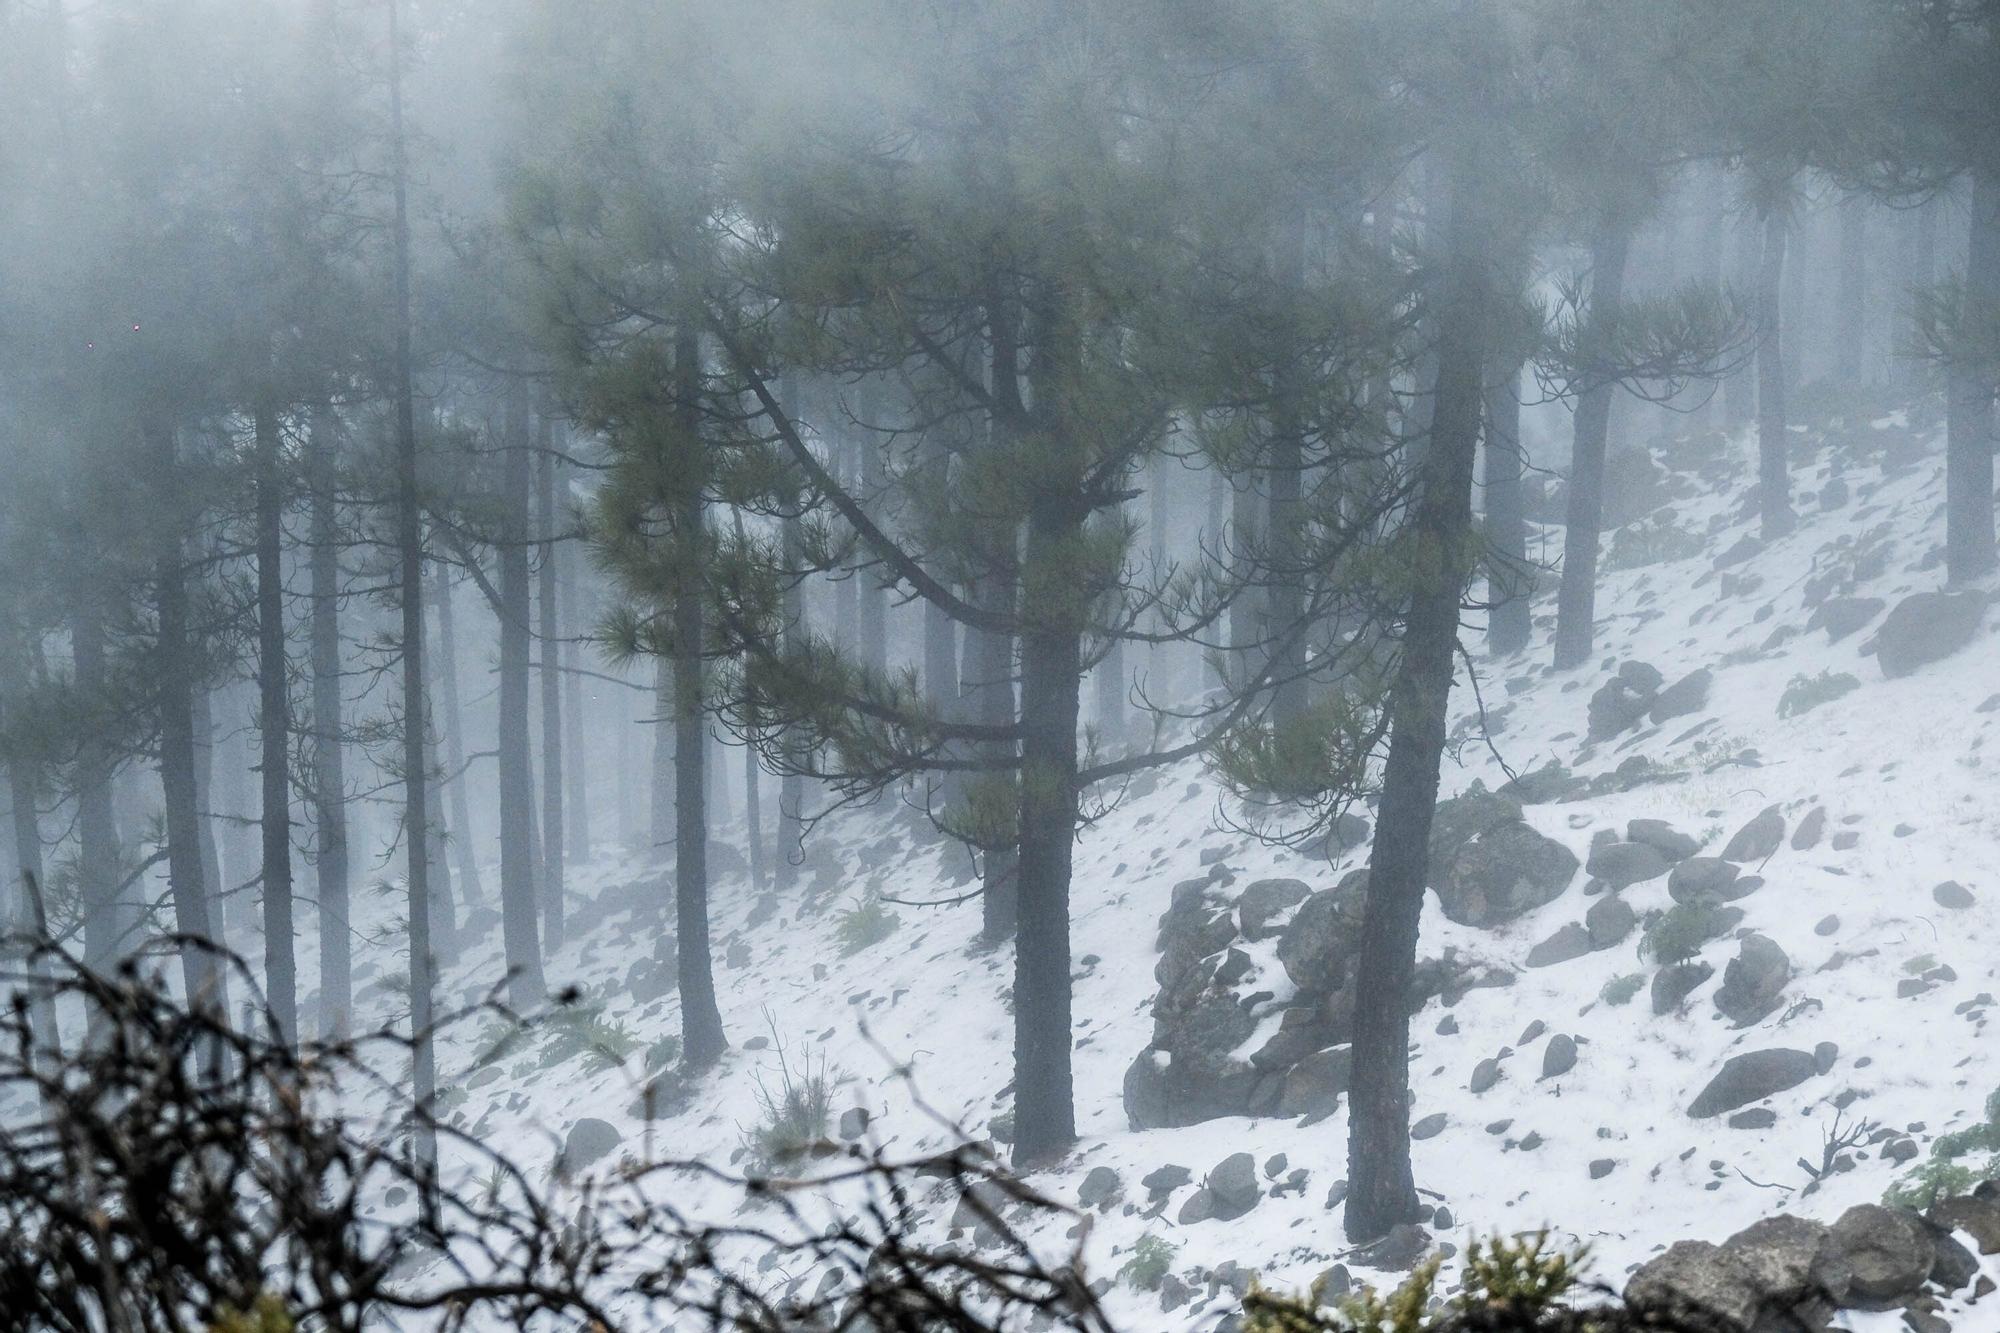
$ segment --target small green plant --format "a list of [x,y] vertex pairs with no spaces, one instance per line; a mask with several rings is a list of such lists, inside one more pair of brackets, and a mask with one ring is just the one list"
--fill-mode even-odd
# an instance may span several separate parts
[[1983,1180],[2000,1176],[2000,1087],[1985,1099],[1984,1121],[1940,1136],[1932,1143],[1930,1159],[1909,1171],[1885,1193],[1884,1203],[1925,1210],[1939,1199],[1965,1193]]
[[681,1040],[677,1035],[667,1034],[656,1041],[647,1048],[644,1060],[644,1067],[647,1073],[657,1073],[670,1067],[678,1061],[681,1051]]
[[1790,718],[1799,716],[1822,704],[1833,701],[1858,688],[1860,683],[1856,677],[1845,673],[1835,673],[1829,669],[1812,676],[1800,674],[1793,677],[1781,695],[1777,710],[1779,718]]
[[1607,982],[1600,992],[1600,999],[1609,1006],[1620,1007],[1631,1002],[1645,985],[1644,973],[1622,974]]
[[744,1145],[753,1170],[767,1175],[795,1165],[807,1157],[833,1149],[829,1139],[834,1083],[823,1060],[817,1069],[809,1067],[795,1074],[779,1047],[779,1081],[775,1091],[759,1079],[756,1096],[759,1118],[744,1135]]
[[292,1333],[296,1326],[282,1299],[275,1294],[267,1292],[259,1296],[252,1310],[246,1313],[229,1308],[223,1309],[209,1328],[209,1333]]
[[558,1009],[544,1021],[541,1065],[545,1069],[582,1056],[587,1070],[595,1072],[617,1067],[641,1046],[641,1041],[624,1023],[606,1019],[598,1007],[572,1004]]
[[1692,960],[1706,943],[1721,933],[1724,920],[1721,906],[1707,899],[1694,899],[1650,916],[1639,944],[1640,956],[1662,965],[1672,965]]
[[1614,531],[1604,562],[1606,571],[1631,569],[1698,556],[1707,548],[1701,535],[1675,524],[1670,514],[1663,512],[1641,522],[1626,525]]
[[1120,1275],[1133,1286],[1144,1291],[1157,1291],[1171,1267],[1177,1247],[1157,1236],[1149,1233],[1140,1237],[1133,1247],[1131,1256],[1120,1269]]
[[843,954],[850,956],[888,939],[900,927],[900,918],[883,903],[879,897],[868,895],[837,914],[835,932]]
[[527,1025],[513,1019],[490,1018],[480,1032],[476,1040],[477,1055],[474,1062],[474,1068],[498,1064],[523,1050],[529,1041]]
[[1278,1296],[1254,1284],[1244,1299],[1243,1333],[1433,1333],[1469,1327],[1533,1329],[1576,1286],[1589,1251],[1549,1252],[1546,1232],[1518,1240],[1500,1238],[1469,1244],[1459,1290],[1441,1299],[1435,1296],[1442,1255],[1432,1255],[1386,1298],[1368,1287],[1328,1307],[1322,1277],[1305,1297]]

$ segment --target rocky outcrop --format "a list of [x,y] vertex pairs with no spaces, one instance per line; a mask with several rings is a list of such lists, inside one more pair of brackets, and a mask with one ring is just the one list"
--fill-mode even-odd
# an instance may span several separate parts
[[1463,842],[1433,878],[1446,918],[1463,925],[1492,928],[1553,900],[1565,891],[1579,866],[1577,858],[1567,847],[1541,834],[1517,817],[1492,824]]

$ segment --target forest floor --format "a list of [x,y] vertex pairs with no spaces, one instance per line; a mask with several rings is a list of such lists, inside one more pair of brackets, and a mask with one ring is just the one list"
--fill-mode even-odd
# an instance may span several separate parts
[[[1548,671],[1554,579],[1537,600],[1533,646],[1499,662],[1473,651],[1493,744],[1477,738],[1473,690],[1455,692],[1461,739],[1443,777],[1447,795],[1558,759],[1587,779],[1644,754],[1656,780],[1594,798],[1528,806],[1526,820],[1585,859],[1594,833],[1661,818],[1716,851],[1739,827],[1775,804],[1791,829],[1822,805],[1828,832],[1808,851],[1784,842],[1760,869],[1765,885],[1734,904],[1791,958],[1782,1004],[1750,1028],[1734,1028],[1708,999],[1737,943],[1726,935],[1701,950],[1718,977],[1677,1012],[1656,1016],[1646,994],[1614,1004],[1606,985],[1653,969],[1628,941],[1551,967],[1527,967],[1526,952],[1589,907],[1583,870],[1557,899],[1492,931],[1452,924],[1427,902],[1420,954],[1450,950],[1514,970],[1515,984],[1432,1001],[1413,1019],[1415,1117],[1444,1112],[1443,1128],[1414,1146],[1423,1197],[1450,1210],[1437,1240],[1542,1229],[1591,1248],[1593,1277],[1619,1286],[1630,1269],[1678,1238],[1719,1239],[1763,1215],[1792,1210],[1829,1220],[1851,1204],[1876,1200],[1910,1168],[1883,1150],[1975,1124],[2000,1078],[2000,1040],[1986,1030],[2000,965],[2000,614],[1990,610],[1972,645],[1894,680],[1868,651],[1882,615],[1836,641],[1807,622],[1809,581],[1843,565],[1855,596],[1885,601],[1943,587],[1941,443],[1896,415],[1799,434],[1794,460],[1799,530],[1718,571],[1716,555],[1755,535],[1752,443],[1741,437],[1678,457],[1674,522],[1702,539],[1693,553],[1604,574],[1594,665],[1568,674]],[[820,824],[797,896],[781,902],[726,874],[714,889],[717,980],[732,1051],[680,1110],[647,1125],[635,1105],[648,1049],[678,1032],[677,1001],[654,957],[669,878],[633,860],[600,861],[571,874],[578,931],[547,960],[550,986],[577,985],[597,1020],[579,1039],[626,1053],[621,1065],[539,1033],[484,1069],[492,1032],[470,1023],[446,1033],[439,1061],[451,1116],[527,1161],[548,1161],[580,1116],[606,1120],[624,1139],[599,1165],[650,1154],[740,1164],[763,1097],[822,1071],[833,1082],[830,1131],[854,1107],[868,1112],[867,1140],[909,1156],[947,1145],[955,1123],[977,1139],[993,1135],[1011,1062],[1010,954],[979,946],[979,905],[894,909],[894,928],[860,947],[843,947],[843,913],[877,894],[924,900],[963,892],[965,853],[941,847],[912,813],[890,799]],[[1213,1270],[1229,1261],[1278,1288],[1302,1287],[1335,1262],[1382,1283],[1345,1244],[1327,1195],[1346,1174],[1346,1111],[1312,1124],[1267,1117],[1134,1132],[1120,1097],[1125,1069],[1152,1038],[1156,925],[1172,887],[1222,858],[1242,882],[1282,875],[1324,888],[1367,856],[1363,847],[1331,863],[1223,831],[1216,781],[1191,762],[1121,792],[1077,846],[1074,911],[1077,1148],[1034,1183],[1068,1203],[1093,1167],[1116,1172],[1120,1195],[1092,1217],[1085,1248],[1092,1276],[1115,1279],[1143,1236],[1173,1247],[1167,1264],[1198,1302],[1165,1320],[1156,1294],[1119,1279],[1106,1299],[1131,1327],[1209,1327],[1237,1306]],[[1776,1116],[1762,1129],[1689,1118],[1687,1107],[1729,1056],[1769,1046],[1811,1050],[1838,1045],[1831,1069],[1763,1102]],[[1700,667],[1716,673],[1705,709],[1593,745],[1585,740],[1587,700],[1628,659],[1652,664],[1669,683]],[[1179,1225],[1177,1211],[1213,1165],[1242,1149],[1308,1174],[1302,1191],[1266,1195],[1246,1216]],[[448,999],[473,999],[500,967],[497,928],[449,970]],[[1848,1150],[1849,1165],[1806,1192],[1836,1121],[1894,1131]],[[1780,708],[1790,684],[1826,671],[1856,684],[1804,711]],[[726,1183],[691,1181],[680,1205],[723,1219],[743,1202]],[[384,941],[361,1001],[393,1005],[394,941]],[[1139,1178],[1172,1163],[1193,1179],[1155,1209]],[[1545,1041],[1570,1034],[1580,1055],[1568,1074],[1540,1079]],[[1671,906],[1663,877],[1624,890],[1640,915]],[[1467,1081],[1488,1057],[1500,1058],[1500,1079],[1475,1096]],[[1942,906],[1933,889],[1948,880],[1968,890],[1970,906]],[[932,1224],[943,1234],[957,1200],[940,1184]],[[1816,499],[1837,472],[1851,494],[1835,509]],[[1855,1329],[1884,1317],[1845,1315]]]

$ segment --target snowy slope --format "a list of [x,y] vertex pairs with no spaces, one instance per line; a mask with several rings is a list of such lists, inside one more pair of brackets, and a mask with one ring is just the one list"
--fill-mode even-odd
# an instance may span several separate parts
[[[1447,1113],[1445,1129],[1415,1146],[1418,1185],[1453,1215],[1438,1239],[1550,1226],[1593,1247],[1595,1275],[1611,1281],[1676,1238],[1716,1238],[1786,1207],[1829,1219],[1852,1203],[1877,1200],[1900,1169],[1868,1146],[1811,1198],[1798,1198],[1842,1093],[1853,1093],[1846,1114],[1927,1140],[1970,1121],[2000,1078],[2000,1049],[1974,996],[2000,990],[2000,803],[1986,751],[1999,725],[2000,621],[1991,610],[1975,644],[1904,679],[1887,680],[1865,648],[1872,626],[1830,644],[1803,608],[1806,582],[1843,552],[1870,545],[1887,553],[1853,591],[1887,601],[1942,586],[1941,448],[1890,417],[1840,434],[1849,503],[1824,513],[1814,498],[1836,459],[1822,435],[1801,436],[1795,459],[1802,525],[1730,573],[1757,575],[1755,589],[1726,594],[1711,559],[1748,533],[1749,442],[1734,441],[1675,506],[1680,525],[1706,536],[1704,555],[1604,576],[1597,664],[1563,676],[1546,671],[1553,587],[1537,606],[1537,642],[1510,662],[1475,657],[1499,727],[1491,748],[1468,742],[1446,767],[1446,793],[1559,759],[1587,778],[1642,752],[1677,776],[1603,798],[1528,807],[1526,819],[1585,858],[1593,833],[1651,816],[1702,839],[1708,856],[1759,810],[1777,804],[1790,824],[1825,804],[1830,833],[1808,852],[1782,847],[1761,870],[1766,886],[1735,904],[1790,955],[1795,974],[1774,1014],[1740,1032],[1713,1011],[1713,980],[1680,1014],[1655,1018],[1645,994],[1622,1006],[1598,998],[1613,977],[1652,970],[1627,943],[1555,967],[1526,968],[1528,948],[1586,910],[1583,872],[1560,898],[1496,931],[1455,926],[1427,905],[1421,954],[1452,949],[1517,970],[1516,985],[1473,991],[1448,1011],[1435,999],[1413,1020],[1415,1114]],[[545,1160],[578,1116],[603,1117],[626,1135],[620,1152],[731,1159],[779,1070],[775,1034],[791,1067],[821,1064],[844,1081],[833,1105],[868,1109],[872,1136],[899,1153],[942,1145],[947,1133],[912,1097],[985,1137],[1010,1070],[1009,955],[977,949],[978,906],[900,911],[902,927],[883,942],[843,958],[835,939],[836,910],[875,890],[910,898],[951,896],[964,858],[921,837],[914,821],[888,803],[828,820],[813,859],[848,868],[808,899],[759,906],[740,876],[717,886],[715,930],[724,1018],[735,1048],[686,1110],[647,1129],[633,1114],[644,1044],[679,1030],[672,993],[640,1006],[623,999],[628,973],[656,942],[647,900],[666,903],[665,881],[635,863],[599,863],[571,877],[580,899],[623,904],[548,960],[550,984],[580,984],[643,1043],[626,1068],[589,1072],[581,1059],[543,1068],[531,1049],[473,1082],[478,1026],[448,1033],[440,1061],[454,1114],[493,1141]],[[1201,854],[1219,849],[1240,882],[1284,874],[1323,888],[1366,853],[1332,866],[1216,831],[1217,789],[1195,763],[1143,782],[1081,840],[1074,896],[1077,1150],[1042,1186],[1065,1200],[1093,1166],[1117,1170],[1125,1197],[1091,1221],[1092,1272],[1110,1277],[1146,1233],[1178,1246],[1173,1269],[1186,1280],[1227,1260],[1296,1286],[1347,1255],[1327,1193],[1347,1173],[1345,1112],[1312,1126],[1265,1118],[1134,1133],[1121,1106],[1121,1076],[1151,1037],[1155,927],[1173,883],[1205,873]],[[1834,1068],[1770,1100],[1776,1124],[1756,1130],[1688,1118],[1687,1105],[1729,1055],[1766,1046],[1812,1048],[1837,1043]],[[1584,744],[1586,702],[1616,661],[1650,662],[1671,682],[1699,666],[1717,673],[1703,712],[1593,747]],[[1212,1165],[1239,1149],[1310,1172],[1303,1192],[1266,1198],[1245,1218],[1176,1225],[1178,1206]],[[1107,1299],[1135,1327],[1206,1327],[1235,1305],[1226,1289],[1192,1314],[1159,1315],[1157,1298],[1120,1283]],[[1861,687],[1793,719],[1777,715],[1787,682],[1828,669],[1857,676]],[[451,969],[448,997],[479,993],[498,967],[498,930]],[[1139,1176],[1170,1162],[1189,1167],[1195,1180],[1149,1216]],[[1560,1032],[1575,1037],[1581,1057],[1568,1075],[1540,1081],[1544,1041]],[[1476,1097],[1466,1087],[1475,1065],[1510,1048],[1499,1083]],[[1639,912],[1669,904],[1663,877],[1625,891]],[[1904,999],[1897,984],[1940,964],[1956,977]],[[1947,879],[1971,889],[1972,908],[1948,912],[1931,895]],[[1719,976],[1736,943],[1726,937],[1703,950]],[[398,971],[393,940],[371,950],[381,975]],[[717,1216],[737,1204],[726,1188],[707,1186]],[[1858,834],[1850,850],[1831,850],[1832,832]],[[1534,1021],[1547,1033],[1516,1046]]]

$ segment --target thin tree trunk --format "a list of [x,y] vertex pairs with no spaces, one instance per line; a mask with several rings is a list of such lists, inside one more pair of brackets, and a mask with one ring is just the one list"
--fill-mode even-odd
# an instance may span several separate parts
[[1485,520],[1489,598],[1488,647],[1494,657],[1506,656],[1524,649],[1532,636],[1531,614],[1535,572],[1528,562],[1522,485],[1523,459],[1520,440],[1520,366],[1511,365],[1486,388],[1483,443]]
[[459,894],[467,909],[485,904],[486,897],[479,872],[477,846],[469,811],[468,787],[470,782],[464,743],[464,716],[460,701],[452,589],[441,570],[433,564],[430,579],[438,624],[439,674],[443,697],[442,740],[447,768],[447,788],[451,806],[450,825],[456,841]]
[[256,478],[256,561],[262,857],[261,870],[266,1001],[285,1041],[298,1039],[290,817],[289,746],[291,731],[285,626],[282,551],[284,500],[280,469],[278,423],[273,410],[262,406],[255,414]]
[[[1714,173],[1705,173],[1697,179],[1712,187],[1703,193],[1704,222],[1701,230],[1699,280],[1709,288],[1718,289],[1722,286],[1724,269],[1724,253],[1728,232],[1722,201],[1713,186],[1720,183]],[[1698,423],[1702,430],[1714,429],[1718,393],[1713,383],[1702,387]]]
[[565,856],[561,653],[561,641],[557,601],[556,540],[559,513],[556,508],[552,421],[544,414],[541,420],[536,489],[542,535],[537,590],[540,639],[540,693],[543,768],[541,789],[542,893],[544,948],[552,951],[562,945],[565,929]]
[[414,395],[406,147],[402,100],[400,0],[388,0],[389,71],[394,212],[396,449],[398,481],[397,532],[400,579],[403,710],[404,828],[408,846],[408,914],[412,1041],[413,1152],[419,1177],[419,1201],[426,1218],[435,1218],[437,1146],[432,1108],[436,1087],[435,1047],[432,1032],[435,964],[432,951],[427,857],[418,849],[430,821],[425,751],[424,632],[422,600],[423,550]]
[[320,411],[313,420],[309,444],[310,474],[310,541],[313,774],[312,780],[319,929],[320,1027],[321,1036],[335,1039],[348,1033],[353,1006],[352,953],[350,918],[351,891],[343,744],[344,728],[341,672],[336,449],[337,439],[329,411]]
[[[705,498],[700,476],[682,478],[685,493],[677,502],[683,580],[673,597],[674,658],[675,796],[677,975],[682,1011],[683,1061],[692,1069],[707,1068],[728,1048],[714,987],[708,912],[706,773],[707,746],[703,701],[704,667],[703,597],[697,580],[705,552]],[[695,397],[699,389],[699,340],[691,328],[675,337],[675,369],[680,409],[690,439],[697,426]]]
[[[93,725],[80,744],[77,774],[78,873],[83,914],[84,965],[96,972],[108,973],[116,962],[136,947],[137,918],[120,889],[121,860],[112,788],[115,763],[108,744]],[[74,680],[79,693],[87,700],[102,700],[108,688],[105,639],[101,611],[88,599],[73,615],[71,628]]]
[[212,800],[213,759],[214,755],[212,693],[206,684],[197,682],[194,687],[192,706],[193,714],[196,795],[198,808],[201,812],[201,854],[204,885],[210,901],[209,916],[211,927],[219,929],[222,918],[222,897],[224,886],[218,840],[215,833]]
[[500,645],[498,745],[501,839],[501,893],[505,950],[510,973],[510,995],[518,1011],[540,1001],[545,988],[539,933],[537,888],[540,875],[535,853],[534,779],[529,734],[530,610],[528,555],[531,460],[523,390],[513,390],[507,411],[502,478],[506,536],[499,555]]
[[[855,661],[861,659],[860,596],[861,582],[867,575],[857,572],[849,572],[834,583],[834,625],[835,641]],[[836,440],[834,467],[842,486],[850,490],[856,489],[859,474],[858,445],[852,440]],[[857,549],[857,559],[866,556]]]
[[[1092,671],[1095,687],[1095,722],[1100,742],[1108,752],[1116,752],[1126,740],[1128,676],[1124,641],[1114,638],[1109,642],[1104,655]],[[1113,599],[1106,603],[1106,615],[1116,616],[1121,603]]]
[[35,1059],[46,1069],[60,1066],[62,1048],[46,960],[39,950],[39,942],[47,938],[47,926],[39,904],[46,881],[38,804],[40,783],[31,766],[17,758],[3,767],[10,802],[13,861],[5,870],[14,887],[15,910],[13,918],[0,926],[15,933],[26,956],[24,970],[28,980],[26,1002]]
[[1461,597],[1469,571],[1470,496],[1480,419],[1488,298],[1477,245],[1478,221],[1462,195],[1452,207],[1439,328],[1437,389],[1433,425],[1408,534],[1412,595],[1390,698],[1391,733],[1367,884],[1357,971],[1345,1233],[1351,1241],[1372,1238],[1419,1215],[1410,1157],[1409,998],[1427,869],[1427,846],[1434,813],[1457,643]]
[[[1996,567],[1994,497],[1995,385],[1991,370],[1977,363],[1954,361],[1947,369],[1946,547],[1948,580],[1956,584],[1980,579]],[[1981,171],[1974,175],[1964,299],[1966,310],[2000,310],[2000,176]]]
[[[1761,229],[1755,217],[1740,217],[1733,229],[1734,257],[1732,285],[1738,295],[1755,307],[1760,280]],[[1754,368],[1739,368],[1724,379],[1723,388],[1725,425],[1732,433],[1751,423],[1754,417],[1757,382]]]
[[582,639],[589,631],[574,552],[566,547],[558,555],[567,639],[561,656],[569,668],[564,680],[565,733],[567,744],[564,772],[567,785],[565,825],[568,861],[581,865],[592,859],[591,813],[586,780],[586,761],[590,753],[587,699],[579,672],[583,665]]
[[1843,382],[1851,386],[1860,380],[1864,367],[1867,289],[1866,246],[1867,242],[1866,203],[1860,195],[1849,195],[1841,201],[1838,212],[1840,265],[1837,326],[1836,371]]
[[[998,629],[968,628],[965,639],[968,667],[960,674],[965,713],[981,724],[1013,725],[1017,719],[1014,634]],[[982,865],[982,939],[992,945],[1014,937],[1019,923],[1019,830],[1015,845],[989,849]],[[996,284],[988,300],[990,393],[1018,413],[1020,406],[1020,350],[1014,303]],[[986,566],[970,590],[982,610],[1015,618],[1019,599],[1018,531],[1011,527],[987,535]],[[1019,749],[1014,742],[988,742],[982,748],[997,769],[1013,760]],[[987,429],[995,433],[1002,428],[989,417]]]
[[[1306,639],[1296,630],[1304,615],[1305,550],[1304,453],[1301,370],[1292,359],[1303,352],[1289,345],[1279,347],[1280,359],[1273,376],[1273,408],[1268,473],[1267,550],[1273,563],[1266,600],[1268,607],[1266,633],[1282,645],[1271,665],[1272,692],[1270,718],[1275,727],[1291,726],[1304,714],[1308,700]],[[1305,214],[1295,206],[1278,239],[1274,272],[1281,289],[1298,290],[1304,282],[1306,239]]]
[[1762,534],[1768,540],[1791,532],[1796,522],[1790,501],[1783,324],[1781,307],[1787,224],[1781,211],[1771,210],[1764,219],[1764,244],[1759,269],[1757,295],[1757,349],[1759,489],[1758,494]]
[[[808,639],[810,630],[802,572],[805,564],[804,535],[799,515],[788,511],[780,520],[781,558],[788,578],[782,596],[783,623],[780,645],[785,654],[796,652]],[[805,786],[804,776],[787,771],[780,779],[776,877],[776,887],[782,891],[795,886],[803,857],[803,806]],[[796,420],[799,405],[796,380],[789,375],[781,381],[782,406],[789,419]],[[795,493],[790,502],[795,508],[803,498]]]
[[[1614,382],[1594,382],[1583,391],[1575,412],[1572,460],[1568,484],[1563,565],[1559,587],[1554,662],[1556,669],[1570,669],[1588,661],[1594,644],[1594,610],[1608,430],[1613,395],[1618,391]],[[1587,326],[1591,343],[1599,345],[1619,314],[1632,235],[1631,223],[1621,220],[1610,223],[1593,244],[1592,276]]]
[[[887,587],[873,571],[856,576],[859,602],[860,661],[867,670],[879,677],[886,674],[888,667],[887,608],[889,592]],[[874,512],[887,485],[882,442],[868,434],[857,435],[855,447],[859,455],[860,488],[864,503]],[[872,394],[863,397],[863,422],[871,416]]]
[[663,658],[656,662],[652,726],[650,812],[651,841],[655,851],[673,846],[675,838],[675,710],[671,659]]

